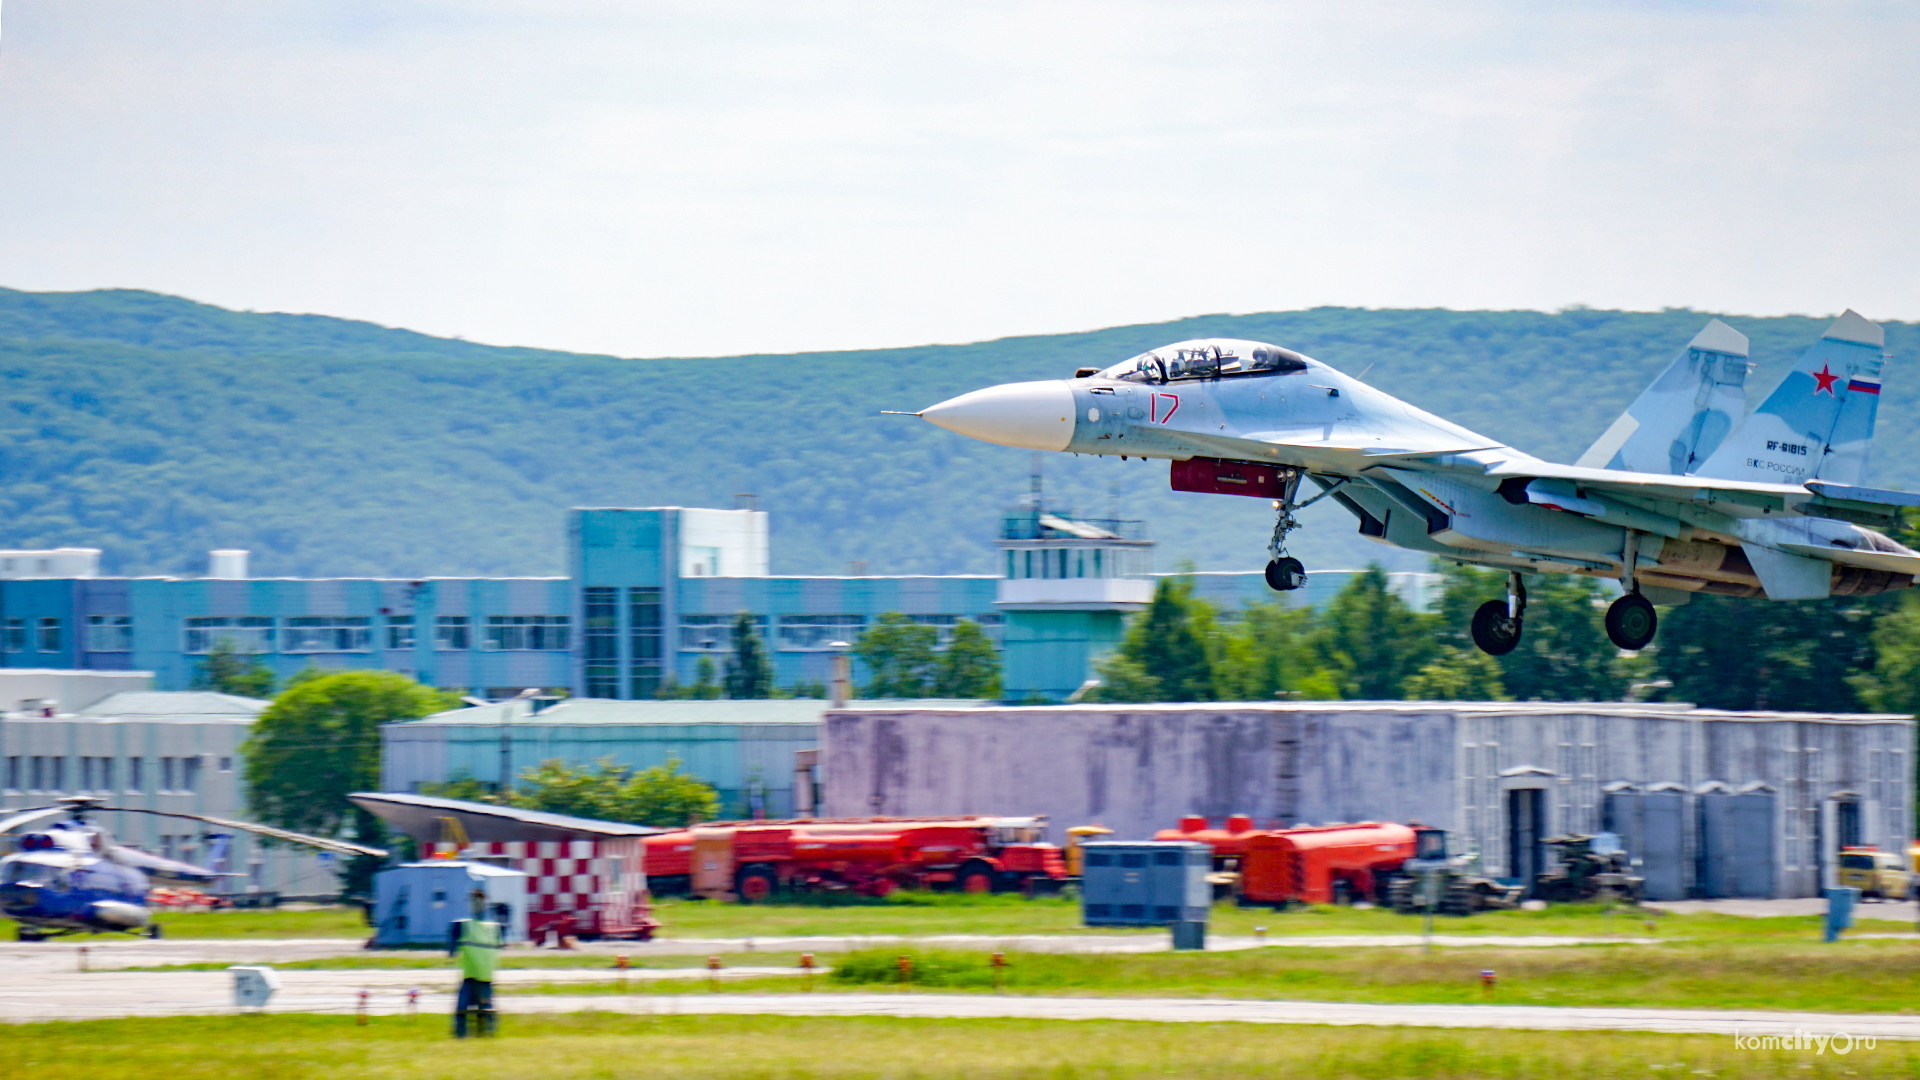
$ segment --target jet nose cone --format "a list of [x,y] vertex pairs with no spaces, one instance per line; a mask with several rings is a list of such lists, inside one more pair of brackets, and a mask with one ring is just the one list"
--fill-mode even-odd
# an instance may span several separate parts
[[1066,449],[1075,431],[1073,393],[1066,383],[1056,380],[999,385],[967,393],[922,410],[920,415],[929,422],[956,433],[992,443],[1030,449],[1057,451]]

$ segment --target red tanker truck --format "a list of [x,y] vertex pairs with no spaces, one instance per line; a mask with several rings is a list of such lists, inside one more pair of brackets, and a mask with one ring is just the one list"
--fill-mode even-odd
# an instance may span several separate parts
[[1045,818],[966,817],[913,819],[880,818],[712,823],[647,838],[647,873],[657,892],[678,888],[696,896],[752,902],[768,899],[780,891],[850,891],[879,896],[900,888],[950,887],[969,892],[1052,889],[1067,876],[1059,847],[1044,842]]

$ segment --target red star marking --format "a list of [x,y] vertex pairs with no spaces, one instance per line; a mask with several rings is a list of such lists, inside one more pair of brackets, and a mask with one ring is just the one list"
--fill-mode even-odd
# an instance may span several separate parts
[[1816,393],[1825,392],[1831,396],[1835,396],[1833,388],[1835,383],[1841,376],[1830,372],[1827,365],[1823,363],[1823,367],[1820,372],[1812,373],[1817,382]]

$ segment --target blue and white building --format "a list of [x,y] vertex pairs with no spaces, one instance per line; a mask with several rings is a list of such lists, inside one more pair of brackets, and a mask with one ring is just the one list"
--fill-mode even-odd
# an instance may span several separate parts
[[[428,684],[498,701],[532,688],[598,699],[651,699],[667,681],[694,682],[703,656],[721,665],[736,615],[747,612],[767,640],[780,684],[825,683],[835,642],[852,642],[884,613],[896,612],[949,633],[961,620],[975,621],[1004,651],[1008,700],[1061,700],[1085,683],[1094,661],[1118,643],[1125,613],[1143,608],[1152,593],[1151,547],[1136,522],[1077,520],[1031,506],[1008,513],[998,543],[1000,576],[770,576],[767,514],[750,509],[584,508],[568,512],[568,574],[564,577],[382,579],[250,579],[244,551],[213,552],[207,577],[100,578],[96,549],[0,553],[0,667],[152,672],[156,690],[188,689],[208,653],[223,639],[286,679],[306,667],[393,669]],[[1258,572],[1195,575],[1200,593],[1230,611],[1246,600],[1273,600]],[[1319,603],[1351,572],[1316,573],[1291,602]],[[1418,606],[1429,575],[1395,575],[1396,587]]]

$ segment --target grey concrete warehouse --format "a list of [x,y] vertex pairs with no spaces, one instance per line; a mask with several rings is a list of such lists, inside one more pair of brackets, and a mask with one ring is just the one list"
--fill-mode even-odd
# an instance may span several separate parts
[[1882,850],[1905,851],[1913,821],[1913,719],[1906,716],[1723,712],[1658,704],[1358,702],[1120,705],[946,709],[903,707],[827,713],[822,746],[823,812],[829,815],[963,813],[1047,814],[1056,832],[1071,824],[1102,823],[1126,838],[1145,837],[1189,814],[1249,813],[1265,824],[1417,819],[1450,830],[1454,851],[1477,850],[1487,873],[1528,877],[1551,857],[1540,841],[1559,832],[1616,831],[1640,863],[1652,898],[1817,895],[1842,844],[1878,844]]

